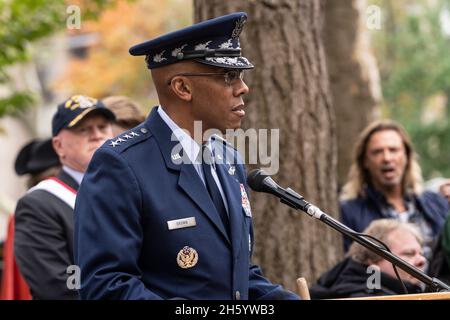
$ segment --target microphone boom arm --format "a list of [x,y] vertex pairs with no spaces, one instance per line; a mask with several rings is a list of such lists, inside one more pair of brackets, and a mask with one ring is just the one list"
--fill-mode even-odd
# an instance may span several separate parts
[[314,217],[339,232],[348,236],[353,240],[377,254],[427,285],[434,291],[438,292],[441,291],[450,291],[450,287],[437,278],[431,277],[426,274],[421,270],[412,265],[363,236],[360,235],[356,232],[327,214],[315,206],[305,201],[303,197],[289,188],[284,190],[293,198],[295,194],[298,198],[287,201],[279,200],[282,202],[298,210],[299,209],[307,213],[310,217]]
[[249,174],[248,184],[254,191],[270,193],[278,197],[281,202],[297,210],[302,210],[310,216],[319,220],[342,234],[346,235],[356,242],[377,254],[427,285],[434,291],[450,291],[450,287],[439,279],[429,276],[419,269],[400,258],[379,245],[360,234],[328,215],[320,209],[308,202],[299,194],[290,188],[284,189],[277,184],[261,170],[255,170]]

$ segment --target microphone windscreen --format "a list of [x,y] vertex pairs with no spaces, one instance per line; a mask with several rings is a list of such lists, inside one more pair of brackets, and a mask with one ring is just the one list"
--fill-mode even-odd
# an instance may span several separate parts
[[263,182],[264,179],[268,176],[263,170],[259,169],[255,169],[250,172],[247,177],[247,183],[252,190],[259,192],[265,192],[266,188]]

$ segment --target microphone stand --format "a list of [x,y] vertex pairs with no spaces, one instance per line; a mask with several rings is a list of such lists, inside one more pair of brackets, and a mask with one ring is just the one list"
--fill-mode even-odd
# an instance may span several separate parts
[[284,189],[277,185],[276,191],[272,193],[280,197],[281,202],[297,210],[302,210],[310,216],[319,220],[341,233],[346,235],[358,243],[372,251],[427,285],[435,292],[445,292],[450,291],[450,287],[439,279],[429,276],[422,271],[370,240],[365,237],[358,234],[353,230],[343,224],[325,213],[317,207],[309,203],[300,195],[291,189],[290,188]]

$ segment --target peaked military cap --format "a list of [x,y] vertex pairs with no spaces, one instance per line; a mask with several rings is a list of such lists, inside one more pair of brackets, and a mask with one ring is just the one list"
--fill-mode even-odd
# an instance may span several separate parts
[[98,100],[87,96],[79,95],[75,95],[58,105],[57,110],[52,120],[52,133],[55,137],[59,132],[59,131],[65,128],[71,128],[78,124],[86,115],[94,111],[95,111],[101,114],[111,121],[115,120],[115,116],[112,111],[105,107],[101,100]]
[[205,64],[224,68],[243,69],[250,69],[254,67],[247,59],[241,55],[241,49],[239,40],[239,36],[244,26],[247,19],[246,13],[242,12],[237,12],[201,22],[136,45],[129,49],[130,54],[136,56],[145,55],[148,69],[152,69],[190,59]]

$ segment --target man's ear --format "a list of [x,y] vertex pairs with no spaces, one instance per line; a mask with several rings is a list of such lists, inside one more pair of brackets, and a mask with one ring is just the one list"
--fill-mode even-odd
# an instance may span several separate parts
[[185,77],[181,76],[177,76],[172,79],[170,85],[174,93],[181,99],[185,101],[191,101],[192,99],[192,87],[190,81]]
[[63,155],[63,150],[61,140],[62,139],[58,136],[56,136],[52,138],[52,144],[55,151],[58,154],[59,158],[62,158],[64,154]]

